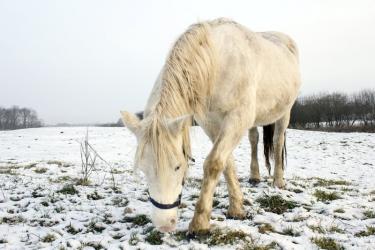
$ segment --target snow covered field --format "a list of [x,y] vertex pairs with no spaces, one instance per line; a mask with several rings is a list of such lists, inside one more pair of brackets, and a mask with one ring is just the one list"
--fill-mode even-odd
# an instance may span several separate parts
[[171,248],[190,249],[222,248],[233,249],[319,249],[318,245],[330,249],[375,249],[375,134],[355,133],[331,133],[291,130],[287,131],[288,161],[286,172],[287,190],[277,190],[273,188],[264,166],[261,144],[259,150],[262,178],[262,182],[254,188],[247,181],[249,177],[250,149],[246,135],[235,151],[236,166],[246,200],[245,205],[248,215],[243,221],[224,218],[228,202],[225,181],[221,179],[215,195],[212,217],[212,235],[189,240],[185,236],[199,192],[203,161],[210,148],[210,142],[200,128],[192,128],[193,155],[197,162],[190,168],[189,179],[184,188],[177,233],[162,235],[154,231],[148,217],[150,205],[147,201],[146,184],[142,176],[133,175],[133,159],[136,140],[126,128],[89,128],[89,140],[100,155],[114,167],[113,178],[108,165],[99,160],[89,186],[78,185],[77,181],[81,176],[79,141],[85,137],[86,128],[42,128],[13,131],[0,131],[0,249],[102,249],[167,249]]

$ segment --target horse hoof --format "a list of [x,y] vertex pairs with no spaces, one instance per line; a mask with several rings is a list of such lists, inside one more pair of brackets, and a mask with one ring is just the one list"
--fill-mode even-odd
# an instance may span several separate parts
[[249,182],[250,184],[254,186],[258,185],[260,182],[260,180],[259,179],[251,178],[250,177]]
[[205,236],[209,234],[210,232],[210,230],[208,229],[201,229],[199,230],[193,231],[189,230],[187,234],[187,239],[190,240],[196,239],[200,236]]
[[194,215],[192,220],[189,225],[189,233],[200,234],[206,234],[210,229],[210,224],[209,217],[206,216],[206,214],[198,213]]
[[278,181],[274,181],[273,184],[274,187],[280,189],[285,189],[286,185],[284,181],[285,180],[280,180]]
[[244,213],[235,214],[231,214],[227,213],[226,216],[227,219],[238,220],[243,220],[246,216],[246,214]]
[[195,237],[199,235],[204,235],[208,233],[209,233],[210,229],[210,225],[208,221],[208,223],[201,224],[203,223],[193,223],[194,219],[193,220],[189,225],[188,235],[189,234]]

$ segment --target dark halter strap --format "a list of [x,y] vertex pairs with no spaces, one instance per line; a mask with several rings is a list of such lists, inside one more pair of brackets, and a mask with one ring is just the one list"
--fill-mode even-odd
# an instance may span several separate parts
[[163,204],[158,202],[152,198],[150,194],[149,195],[149,201],[156,207],[160,209],[171,209],[177,207],[181,204],[181,201],[182,193],[180,193],[177,199],[174,203],[170,204]]

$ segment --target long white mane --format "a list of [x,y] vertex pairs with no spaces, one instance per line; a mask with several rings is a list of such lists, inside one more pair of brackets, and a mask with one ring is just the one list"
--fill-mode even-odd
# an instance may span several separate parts
[[[145,145],[150,143],[155,155],[157,168],[167,165],[168,157],[175,150],[171,144],[171,135],[167,125],[167,118],[174,118],[183,115],[189,114],[202,115],[209,104],[206,97],[209,96],[211,88],[216,76],[215,73],[216,56],[209,33],[209,22],[193,24],[186,32],[181,35],[172,48],[167,58],[161,74],[161,87],[159,99],[153,109],[145,118],[145,125],[142,132],[142,139],[139,146],[139,151],[136,156],[136,161],[142,156]],[[186,155],[190,155],[191,150],[190,147],[189,130],[190,124],[186,124],[183,129],[183,149]]]

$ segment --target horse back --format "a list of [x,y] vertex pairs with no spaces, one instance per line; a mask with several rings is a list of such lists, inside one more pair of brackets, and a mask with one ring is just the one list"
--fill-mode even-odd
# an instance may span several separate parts
[[248,106],[249,115],[255,115],[255,125],[263,125],[271,123],[278,119],[290,110],[298,94],[300,84],[300,80],[298,56],[298,50],[295,42],[288,36],[280,32],[253,32],[245,27],[233,22],[222,22],[212,29],[211,33],[214,45],[218,55],[217,79],[213,87],[214,88],[211,100],[211,108],[217,111],[224,112],[234,109],[239,106]]

